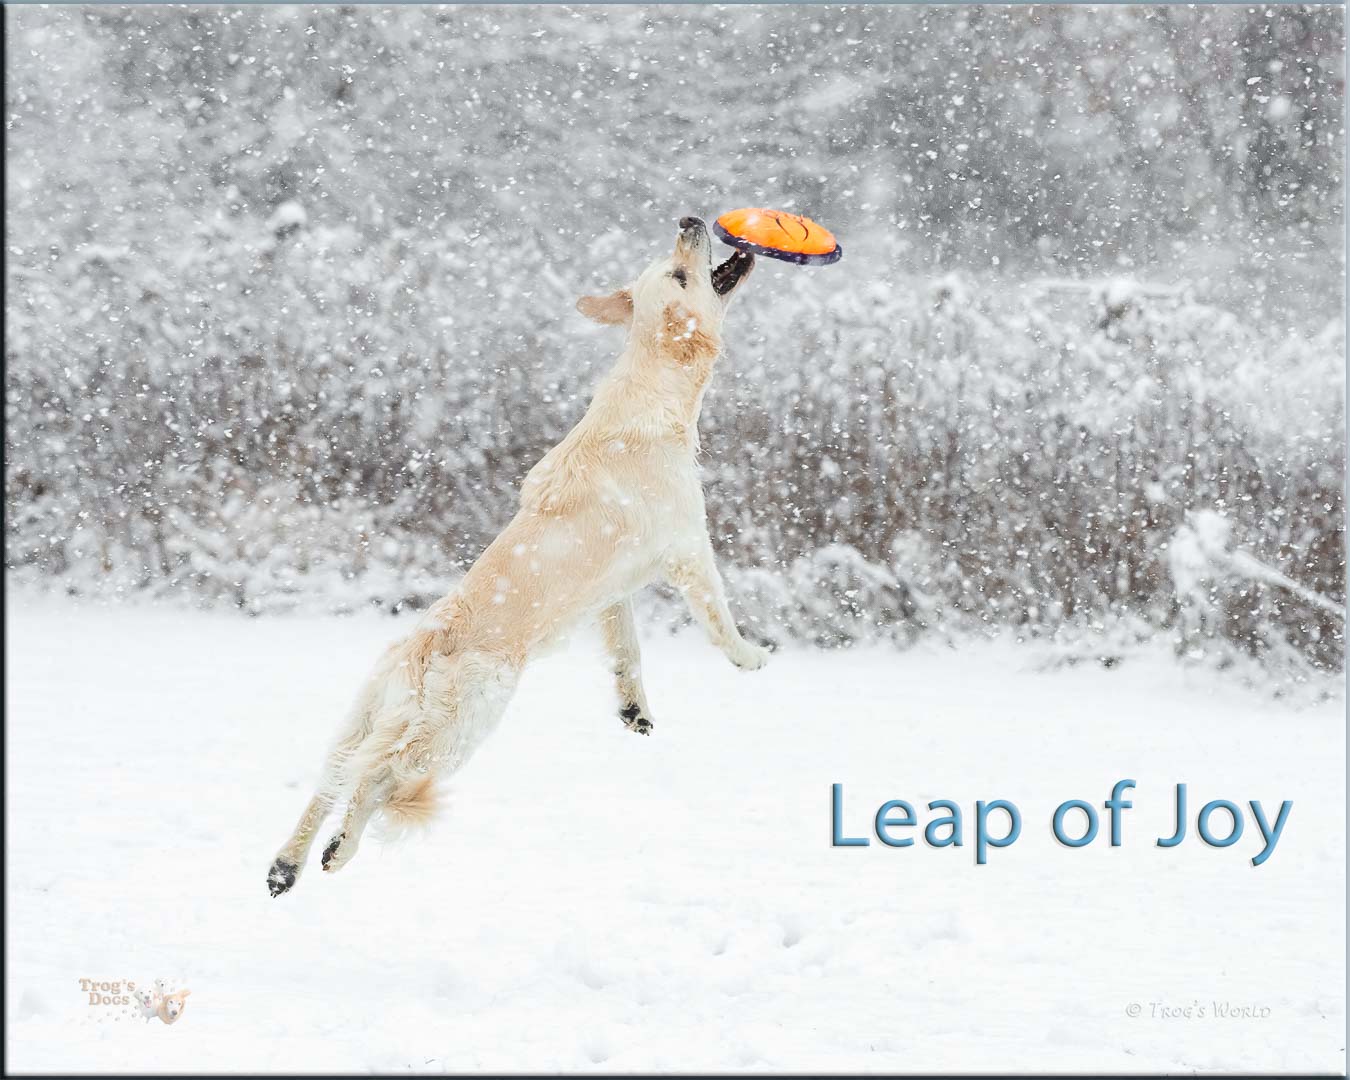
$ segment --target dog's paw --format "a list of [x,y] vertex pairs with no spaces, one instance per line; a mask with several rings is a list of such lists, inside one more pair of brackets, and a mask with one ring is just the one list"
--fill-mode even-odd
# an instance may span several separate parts
[[630,730],[642,735],[650,735],[654,726],[652,722],[642,711],[636,703],[629,703],[620,708],[619,715],[625,726]]
[[269,869],[267,881],[270,894],[274,898],[290,890],[294,885],[298,875],[298,865],[285,859],[278,857]]
[[768,662],[770,654],[767,649],[748,643],[743,643],[743,647],[730,656],[732,661],[739,669],[747,671],[754,671],[763,668]]
[[346,836],[345,832],[340,832],[331,838],[322,853],[321,860],[321,866],[324,872],[337,872],[354,854],[355,844],[345,844]]

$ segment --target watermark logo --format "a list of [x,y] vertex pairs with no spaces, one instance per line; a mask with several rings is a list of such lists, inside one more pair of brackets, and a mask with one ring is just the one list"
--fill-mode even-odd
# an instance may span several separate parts
[[1262,1020],[1271,1016],[1271,1008],[1263,1004],[1213,1000],[1203,1001],[1196,999],[1188,1003],[1176,1004],[1149,1001],[1145,1006],[1135,1001],[1124,1007],[1127,1017],[1163,1020]]
[[112,1019],[117,1020],[126,1015],[149,1022],[157,1018],[165,1024],[173,1024],[182,1016],[191,990],[186,988],[170,990],[164,979],[157,979],[151,984],[138,984],[133,980],[104,980],[81,978],[79,982],[81,991],[87,995],[87,1004],[92,1009],[115,1011]]

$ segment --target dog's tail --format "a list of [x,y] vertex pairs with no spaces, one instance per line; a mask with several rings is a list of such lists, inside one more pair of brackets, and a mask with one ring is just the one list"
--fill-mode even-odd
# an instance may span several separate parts
[[385,838],[391,839],[413,829],[426,826],[441,808],[441,802],[432,775],[428,773],[400,783],[382,806],[381,832]]
[[428,823],[439,808],[439,800],[432,775],[428,774],[402,784],[394,790],[384,807],[386,813],[394,823],[400,826],[418,826]]

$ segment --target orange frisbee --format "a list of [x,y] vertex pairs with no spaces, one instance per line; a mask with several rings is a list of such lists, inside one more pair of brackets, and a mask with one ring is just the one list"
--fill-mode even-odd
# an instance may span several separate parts
[[726,243],[743,251],[800,264],[823,265],[838,261],[842,256],[842,248],[832,233],[817,223],[803,216],[782,211],[758,208],[744,208],[727,212],[718,217],[714,225],[717,236]]

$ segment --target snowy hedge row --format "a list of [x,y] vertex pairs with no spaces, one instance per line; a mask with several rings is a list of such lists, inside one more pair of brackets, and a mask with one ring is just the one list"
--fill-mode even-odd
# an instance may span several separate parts
[[[1184,292],[1119,282],[985,289],[954,277],[922,282],[844,262],[836,274],[763,268],[728,321],[728,351],[705,406],[703,429],[711,526],[744,613],[760,635],[832,645],[879,637],[905,641],[928,626],[1011,625],[1034,632],[1126,614],[1160,628],[1180,625],[1177,592],[1167,567],[1167,545],[1194,509],[1223,514],[1243,547],[1305,588],[1337,599],[1344,595],[1342,322],[1309,337],[1191,301]],[[260,610],[311,600],[331,604],[421,602],[438,593],[510,517],[519,478],[582,413],[590,389],[619,346],[615,331],[590,327],[571,311],[581,267],[559,268],[519,247],[499,261],[489,239],[398,232],[375,245],[351,228],[310,228],[299,211],[248,230],[205,223],[170,266],[93,245],[60,255],[49,272],[12,276],[8,327],[6,557],[11,573],[78,591],[179,593]],[[1215,579],[1219,610],[1205,632],[1256,652],[1291,644],[1316,664],[1341,663],[1341,622],[1290,594]],[[635,269],[628,237],[603,235],[579,255],[597,286],[620,282]]]

